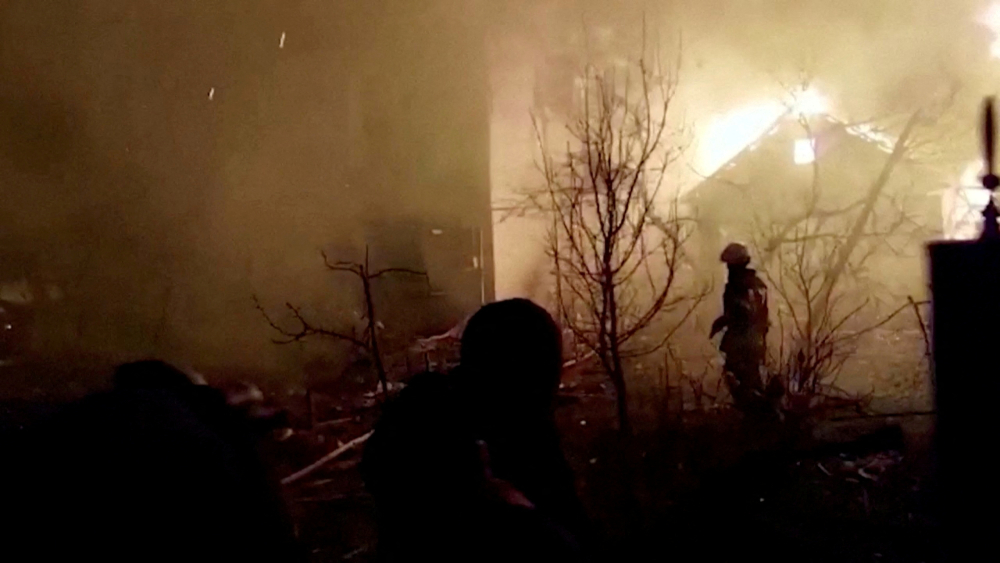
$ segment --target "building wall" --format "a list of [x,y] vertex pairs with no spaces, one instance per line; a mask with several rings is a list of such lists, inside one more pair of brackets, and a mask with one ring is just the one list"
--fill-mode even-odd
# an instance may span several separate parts
[[374,219],[389,217],[452,221],[480,230],[490,257],[488,97],[481,22],[466,17],[451,0],[415,4],[406,1],[342,2],[257,0],[204,3],[188,0],[167,3],[115,0],[67,5],[14,0],[0,4],[0,180],[7,203],[2,213],[4,253],[32,257],[32,272],[62,285],[66,298],[51,310],[42,349],[53,354],[76,350],[123,358],[156,354],[201,365],[294,366],[303,358],[299,349],[278,349],[250,297],[255,294],[274,313],[287,301],[300,303],[332,326],[357,302],[355,283],[324,270],[320,250],[363,248],[365,235]]

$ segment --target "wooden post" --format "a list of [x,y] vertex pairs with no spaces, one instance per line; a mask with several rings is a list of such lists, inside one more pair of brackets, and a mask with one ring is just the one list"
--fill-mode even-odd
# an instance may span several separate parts
[[935,440],[938,469],[938,480],[935,495],[948,551],[956,561],[970,560],[985,547],[1000,521],[995,512],[981,509],[1000,500],[994,466],[988,460],[994,448],[997,427],[996,406],[1000,393],[1000,379],[990,368],[995,364],[994,351],[1000,341],[1000,302],[996,295],[1000,287],[1000,241],[976,241],[972,242],[943,242],[930,245],[932,304],[932,342],[937,419]]
[[[989,460],[993,451],[998,424],[995,411],[1000,391],[1000,380],[994,372],[995,350],[1000,340],[1000,242],[997,221],[997,209],[992,200],[984,211],[984,226],[980,240],[939,242],[929,245],[932,304],[932,345],[934,386],[937,417],[935,444],[937,468],[934,494],[948,561],[974,560],[991,547],[991,539],[1000,521],[995,511],[982,509],[1000,501],[993,464]],[[985,108],[983,137],[987,171],[983,179],[983,186],[992,191],[998,184],[993,165],[993,121],[992,100],[988,100]]]
[[374,303],[371,287],[372,275],[370,271],[368,246],[366,244],[364,265],[360,270],[360,275],[363,287],[365,301],[367,321],[367,333],[369,350],[373,363],[377,378],[382,387],[381,399],[387,399],[389,390],[386,371],[383,362],[379,345],[377,331],[377,321],[375,316]]

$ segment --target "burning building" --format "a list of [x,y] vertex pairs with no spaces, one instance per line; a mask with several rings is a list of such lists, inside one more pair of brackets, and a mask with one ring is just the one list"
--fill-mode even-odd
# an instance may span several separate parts
[[[895,140],[865,127],[844,123],[821,111],[803,112],[792,109],[781,113],[762,134],[682,197],[682,204],[697,220],[697,236],[693,239],[700,268],[707,276],[718,270],[714,257],[728,241],[741,241],[755,245],[759,252],[766,252],[782,238],[794,237],[794,233],[781,227],[824,222],[846,234],[857,213],[867,203],[880,206],[873,214],[866,237],[883,237],[883,243],[892,236],[906,236],[919,241],[942,236],[942,185],[933,172],[912,155],[904,154],[897,161],[892,158]],[[905,294],[922,292],[922,255],[889,249],[875,255],[870,265],[873,277]]]

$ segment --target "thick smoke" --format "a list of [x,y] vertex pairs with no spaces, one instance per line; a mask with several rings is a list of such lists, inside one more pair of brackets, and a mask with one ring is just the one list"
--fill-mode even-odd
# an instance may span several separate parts
[[[676,124],[688,126],[696,150],[699,130],[715,116],[779,94],[782,86],[810,77],[845,119],[861,119],[917,106],[957,84],[967,101],[990,91],[994,64],[988,49],[996,37],[979,21],[990,5],[985,0],[797,1],[523,1],[346,2],[256,0],[251,2],[46,2],[11,0],[0,4],[0,188],[4,193],[2,278],[9,284],[30,276],[38,287],[57,282],[65,296],[44,346],[136,355],[174,352],[194,362],[233,363],[235,348],[247,363],[274,364],[279,358],[249,297],[256,292],[271,307],[290,299],[328,311],[350,301],[351,285],[332,280],[321,264],[318,251],[349,240],[371,218],[443,207],[458,215],[476,213],[462,190],[488,181],[475,175],[488,159],[495,202],[538,182],[530,117],[535,89],[558,56],[604,52],[633,58],[645,46],[681,59]],[[545,226],[516,220],[496,226],[497,296],[537,295],[547,267],[540,249]],[[471,74],[490,72],[491,96],[458,85]],[[489,46],[488,68],[472,46]],[[487,115],[491,121],[489,140],[478,125]]]
[[[932,0],[869,2],[854,0],[844,2],[759,0],[743,2],[716,0],[705,2],[549,2],[547,11],[523,12],[512,7],[504,45],[525,44],[534,48],[515,51],[500,49],[508,58],[500,61],[512,67],[544,66],[554,42],[565,44],[572,36],[586,35],[585,46],[599,44],[602,30],[613,30],[619,51],[634,58],[640,53],[643,36],[666,58],[678,56],[681,62],[676,124],[686,127],[692,139],[687,155],[690,165],[698,161],[698,139],[717,116],[782,96],[787,90],[808,81],[829,100],[831,113],[842,120],[859,121],[889,117],[898,118],[956,91],[952,119],[967,120],[968,135],[953,135],[953,153],[963,156],[945,164],[956,177],[975,154],[974,114],[981,96],[991,93],[993,69],[1000,63],[989,56],[994,33],[981,22],[991,5],[986,0],[936,1]],[[511,226],[498,226],[498,286],[506,294],[526,294],[543,258],[525,259],[528,238],[538,247],[545,228],[528,229],[523,222],[513,221]],[[494,145],[525,146],[523,130],[529,129],[530,97],[501,78],[503,112],[494,112]],[[521,189],[533,179],[527,149],[505,148],[493,158],[511,154],[505,162],[494,162],[494,190],[502,199],[515,184]],[[697,182],[699,176],[679,166],[679,183]],[[497,136],[508,131],[510,142]]]

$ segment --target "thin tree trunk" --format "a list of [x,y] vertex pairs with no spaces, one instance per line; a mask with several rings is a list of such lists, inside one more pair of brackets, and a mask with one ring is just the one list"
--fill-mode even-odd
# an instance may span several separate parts
[[916,112],[910,117],[895,144],[892,152],[886,161],[879,175],[870,187],[862,209],[855,221],[847,238],[837,255],[836,262],[832,265],[821,289],[820,300],[820,311],[826,311],[832,291],[840,277],[846,269],[850,257],[863,237],[865,227],[874,212],[876,205],[896,166],[902,159],[905,153],[907,144],[920,118],[920,112]]
[[555,280],[556,305],[558,313],[558,319],[560,330],[564,328],[567,322],[563,299],[562,282],[562,271],[560,261],[560,255],[558,223],[558,215],[554,211],[553,216],[552,246],[553,252]]
[[361,277],[362,277],[368,320],[367,330],[368,334],[370,351],[378,379],[382,386],[383,390],[382,397],[388,398],[388,385],[386,372],[382,360],[377,335],[377,330],[373,300],[367,266]]
[[631,435],[631,428],[628,410],[628,400],[624,370],[618,338],[618,320],[617,301],[614,291],[614,286],[610,286],[607,297],[610,321],[608,345],[611,357],[612,379],[616,389],[617,412],[619,420],[619,431],[626,436]]

